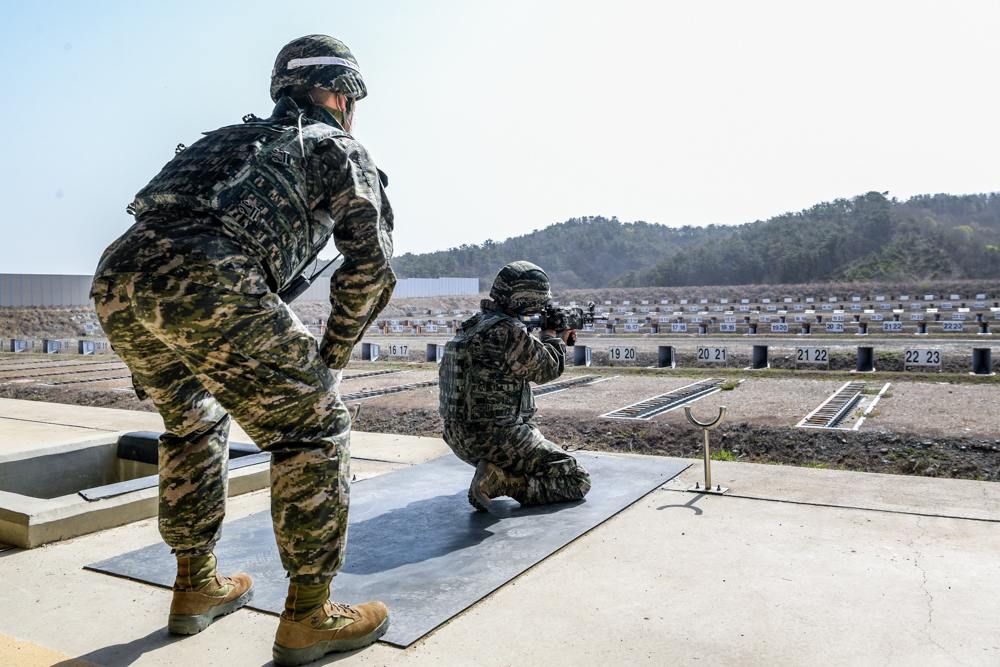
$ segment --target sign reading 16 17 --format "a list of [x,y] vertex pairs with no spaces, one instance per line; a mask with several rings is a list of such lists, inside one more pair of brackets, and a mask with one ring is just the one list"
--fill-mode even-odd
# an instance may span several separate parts
[[636,351],[634,347],[613,346],[609,348],[609,359],[611,362],[620,361],[635,361],[636,357]]
[[389,343],[385,345],[388,355],[392,357],[408,357],[408,345],[406,344]]

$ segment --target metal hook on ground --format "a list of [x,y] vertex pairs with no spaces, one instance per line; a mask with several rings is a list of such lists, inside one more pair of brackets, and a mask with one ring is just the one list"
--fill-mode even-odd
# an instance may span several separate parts
[[692,415],[690,406],[684,406],[685,414],[689,422],[702,430],[704,442],[704,451],[705,485],[702,489],[696,481],[695,486],[686,490],[697,493],[724,494],[730,489],[718,485],[713,490],[711,479],[709,437],[708,432],[718,426],[724,419],[726,412],[726,406],[720,406],[718,417],[714,421],[705,423],[697,421]]

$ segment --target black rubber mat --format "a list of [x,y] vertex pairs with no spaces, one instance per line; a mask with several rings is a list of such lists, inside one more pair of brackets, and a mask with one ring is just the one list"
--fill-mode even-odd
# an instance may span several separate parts
[[[451,455],[356,483],[352,487],[346,564],[332,583],[332,599],[352,605],[379,599],[390,609],[391,627],[381,641],[404,648],[555,552],[630,505],[684,470],[690,464],[663,459],[614,457],[579,453],[578,458],[591,474],[594,487],[583,501],[525,508],[506,498],[495,500],[490,514],[477,513],[467,502],[467,491],[474,469]],[[274,541],[270,513],[266,511],[226,524],[216,552],[224,573],[243,571],[254,576],[256,593],[250,607],[277,615],[283,608],[287,584]],[[158,544],[89,565],[88,569],[168,587],[173,585],[175,562],[165,544]]]

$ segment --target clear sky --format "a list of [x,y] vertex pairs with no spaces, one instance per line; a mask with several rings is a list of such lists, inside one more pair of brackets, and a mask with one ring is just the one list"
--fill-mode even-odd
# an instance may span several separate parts
[[396,253],[422,252],[517,235],[577,216],[600,215],[679,226],[742,223],[877,189],[901,198],[923,193],[974,193],[1000,190],[1000,73],[1000,1],[749,2],[416,1],[62,2],[6,2],[0,24],[2,152],[0,170],[0,273],[92,273],[102,249],[132,223],[124,208],[181,144],[194,143],[200,132],[236,122],[249,111],[265,117],[272,107],[267,88],[275,54],[289,40],[310,33],[328,33],[346,42],[360,62],[370,93],[358,106],[356,135],[390,178],[389,195],[396,214]]

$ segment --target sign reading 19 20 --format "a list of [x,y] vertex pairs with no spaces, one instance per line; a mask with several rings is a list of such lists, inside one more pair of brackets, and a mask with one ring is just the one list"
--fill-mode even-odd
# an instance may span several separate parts
[[609,349],[609,359],[611,362],[620,361],[635,361],[636,357],[636,352],[635,347],[611,346]]

